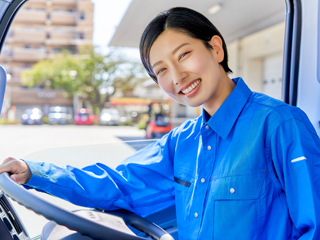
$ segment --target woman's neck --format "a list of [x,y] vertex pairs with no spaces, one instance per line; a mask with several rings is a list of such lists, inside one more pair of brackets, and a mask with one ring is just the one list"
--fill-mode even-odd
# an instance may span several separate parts
[[236,85],[235,84],[228,76],[226,73],[224,74],[223,74],[218,88],[212,99],[203,104],[203,106],[207,113],[211,116],[215,115],[214,114],[220,107],[234,89]]

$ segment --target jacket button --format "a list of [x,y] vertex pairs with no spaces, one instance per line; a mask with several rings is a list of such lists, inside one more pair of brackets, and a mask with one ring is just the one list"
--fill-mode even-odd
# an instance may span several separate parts
[[206,148],[209,150],[213,149],[212,148],[210,145]]
[[210,129],[211,128],[207,125],[206,124],[206,129]]
[[205,178],[202,178],[201,181],[203,184],[205,182]]
[[231,188],[230,191],[230,193],[233,193],[231,194],[235,193],[235,189],[233,188]]
[[194,215],[197,219],[198,217],[198,213],[195,213]]

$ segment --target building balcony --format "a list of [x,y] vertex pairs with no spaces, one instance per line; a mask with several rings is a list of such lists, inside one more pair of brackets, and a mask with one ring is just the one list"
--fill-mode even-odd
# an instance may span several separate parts
[[30,68],[17,67],[13,67],[11,68],[12,72],[12,76],[15,78],[20,78],[22,73]]
[[46,41],[46,45],[51,45],[64,47],[65,46],[74,45],[74,40],[72,39],[62,39],[56,38],[58,39],[54,39],[50,38],[52,39],[47,39]]
[[8,56],[6,56],[6,52],[9,52],[4,50],[3,50],[0,55],[0,62],[1,64],[5,63],[8,58]]
[[50,34],[50,39],[49,37],[46,41],[46,45],[55,45],[60,46],[69,45],[73,45],[73,42],[76,37],[76,32],[74,31],[64,31],[66,32],[60,31],[52,31]]
[[21,88],[22,84],[21,79],[20,77],[16,78],[18,77],[12,77],[10,81],[7,82],[7,85],[10,89],[18,87],[19,88]]
[[83,45],[92,45],[93,43],[92,39],[76,39],[72,41],[75,43],[73,44],[78,46]]
[[78,27],[83,29],[84,28],[89,29],[93,29],[93,23],[92,19],[88,19],[86,20],[82,20],[78,21],[77,25]]
[[51,18],[50,20],[52,25],[76,25],[77,21],[77,14],[74,12],[52,12],[51,14]]
[[79,11],[84,10],[92,9],[93,11],[94,5],[91,1],[79,1],[78,4],[78,9]]
[[92,39],[78,39],[74,37],[75,38],[69,39],[58,39],[60,38],[54,39],[49,39],[46,41],[46,45],[51,45],[64,47],[65,46],[72,45],[76,46],[85,45],[91,45],[93,44]]
[[45,30],[29,29],[17,28],[13,28],[9,33],[6,41],[11,42],[31,43],[44,43],[46,39],[46,34]]
[[43,49],[25,48],[14,48],[9,51],[4,52],[4,56],[11,59],[11,60],[16,61],[31,62],[35,62],[45,58],[46,56],[46,51]]
[[73,40],[75,37],[75,33],[51,33],[50,36],[51,36],[50,39],[53,40]]
[[77,0],[51,0],[52,4],[55,5],[61,5],[76,6],[77,4]]
[[44,11],[35,10],[29,9],[21,9],[17,15],[16,16],[14,20],[15,23],[23,22],[24,24],[27,23],[40,23],[44,24],[47,18],[47,13]]
[[31,4],[41,4],[45,5],[47,2],[47,0],[34,0],[27,2],[28,6]]

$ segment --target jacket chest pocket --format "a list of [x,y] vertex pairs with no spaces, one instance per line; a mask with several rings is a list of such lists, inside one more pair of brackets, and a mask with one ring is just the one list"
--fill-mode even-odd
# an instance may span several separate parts
[[234,176],[212,179],[211,192],[214,202],[214,240],[225,240],[238,239],[236,240],[258,239],[259,219],[258,217],[261,213],[261,202],[260,197],[262,193],[265,180],[266,174],[261,172],[256,174],[250,175]]

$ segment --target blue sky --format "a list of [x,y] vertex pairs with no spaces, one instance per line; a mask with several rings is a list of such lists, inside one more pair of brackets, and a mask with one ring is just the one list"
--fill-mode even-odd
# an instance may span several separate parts
[[[106,49],[109,42],[118,24],[121,20],[127,8],[131,1],[132,0],[91,0],[94,4],[94,24],[93,43],[103,49]],[[134,59],[139,58],[138,51],[137,49],[122,49],[129,57]]]

